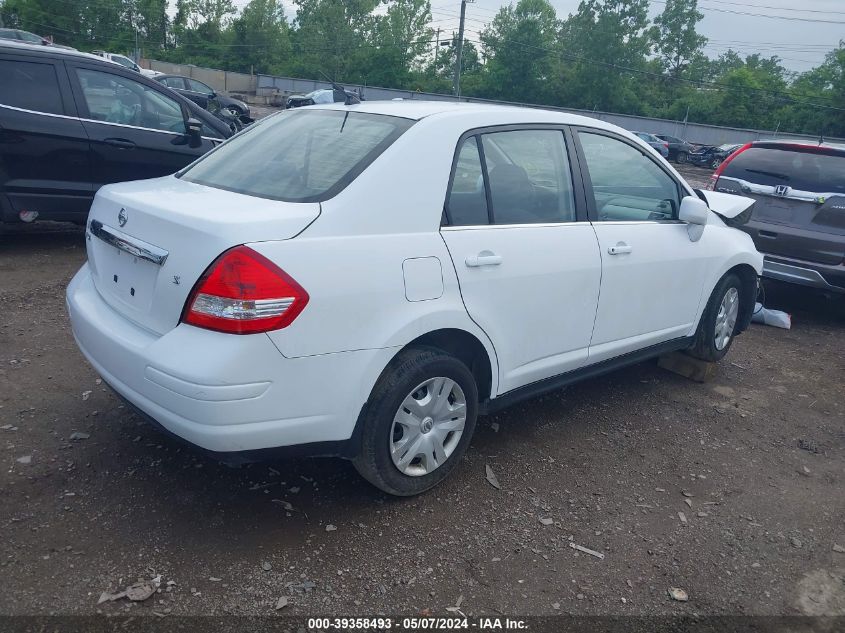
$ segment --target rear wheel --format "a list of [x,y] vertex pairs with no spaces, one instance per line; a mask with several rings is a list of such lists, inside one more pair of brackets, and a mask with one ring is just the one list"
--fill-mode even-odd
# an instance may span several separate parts
[[722,165],[723,159],[721,158],[715,158],[710,162],[710,167],[715,170],[716,169]]
[[677,156],[677,163],[680,164],[686,164],[688,161],[688,153],[686,152],[679,152]]
[[411,348],[400,353],[380,378],[363,413],[360,451],[353,463],[360,474],[377,488],[392,495],[409,496],[421,493],[435,486],[449,475],[465,452],[473,433],[476,420],[478,395],[475,380],[469,369],[457,358],[437,349]]
[[695,338],[694,347],[688,352],[693,356],[702,360],[713,362],[720,360],[726,355],[733,341],[742,301],[742,283],[737,275],[730,273],[721,279],[714,290],[703,313]]

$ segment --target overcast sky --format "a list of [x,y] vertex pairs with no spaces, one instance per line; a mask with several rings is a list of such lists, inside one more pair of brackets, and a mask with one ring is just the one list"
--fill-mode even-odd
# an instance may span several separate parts
[[[711,40],[704,52],[713,58],[731,48],[743,54],[759,53],[765,56],[778,55],[783,61],[783,65],[792,71],[805,71],[823,62],[825,53],[836,47],[840,39],[845,39],[845,0],[747,0],[699,0],[699,8],[705,16],[700,25],[700,32]],[[467,7],[467,38],[478,41],[478,34],[492,18],[500,7],[510,3],[502,0],[477,0]],[[457,29],[460,0],[431,0],[434,28],[440,27],[447,32]],[[551,0],[561,19],[578,9],[579,0]],[[651,0],[651,18],[661,12],[666,3]],[[292,1],[284,0],[289,19],[294,15]],[[234,0],[238,7],[246,5],[249,0]],[[758,15],[739,15],[738,12]]]

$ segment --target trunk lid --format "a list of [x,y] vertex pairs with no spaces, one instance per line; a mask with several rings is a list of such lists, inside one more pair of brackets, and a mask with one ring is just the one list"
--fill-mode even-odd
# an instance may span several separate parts
[[87,253],[95,285],[103,299],[114,309],[136,324],[158,334],[164,334],[178,324],[186,301],[195,283],[206,269],[222,252],[241,244],[294,238],[320,215],[319,203],[288,203],[249,196],[184,181],[172,176],[163,178],[106,186],[98,192],[89,215],[86,236]]

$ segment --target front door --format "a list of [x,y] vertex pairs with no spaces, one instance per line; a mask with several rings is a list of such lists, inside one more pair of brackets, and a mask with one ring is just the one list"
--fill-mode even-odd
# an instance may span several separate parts
[[109,183],[158,177],[174,173],[212,148],[212,141],[204,138],[195,142],[186,133],[186,110],[179,101],[166,93],[164,88],[155,88],[145,82],[93,66],[73,65],[69,71],[77,92],[85,128],[91,141],[92,153],[92,169],[96,188]]
[[467,311],[493,342],[499,361],[499,394],[585,365],[597,305],[602,263],[595,235],[589,222],[579,220],[567,147],[562,129],[510,129],[469,135],[461,141],[445,210],[442,236],[451,254]]
[[603,261],[600,299],[590,349],[590,363],[598,362],[656,344],[689,335],[693,332],[708,270],[714,255],[708,241],[691,242],[686,225],[677,218],[681,200],[687,193],[657,158],[628,140],[610,133],[582,130],[577,135],[581,146],[588,202]]

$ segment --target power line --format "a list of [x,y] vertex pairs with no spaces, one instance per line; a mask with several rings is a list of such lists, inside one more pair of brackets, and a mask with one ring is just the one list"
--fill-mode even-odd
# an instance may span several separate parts
[[[698,8],[703,11],[708,11],[738,15],[790,21],[814,23],[835,24],[845,25],[845,21],[827,20],[815,18],[809,18],[793,16],[780,16],[747,12],[699,5]],[[651,2],[664,5],[668,3],[664,0],[651,0]]]

